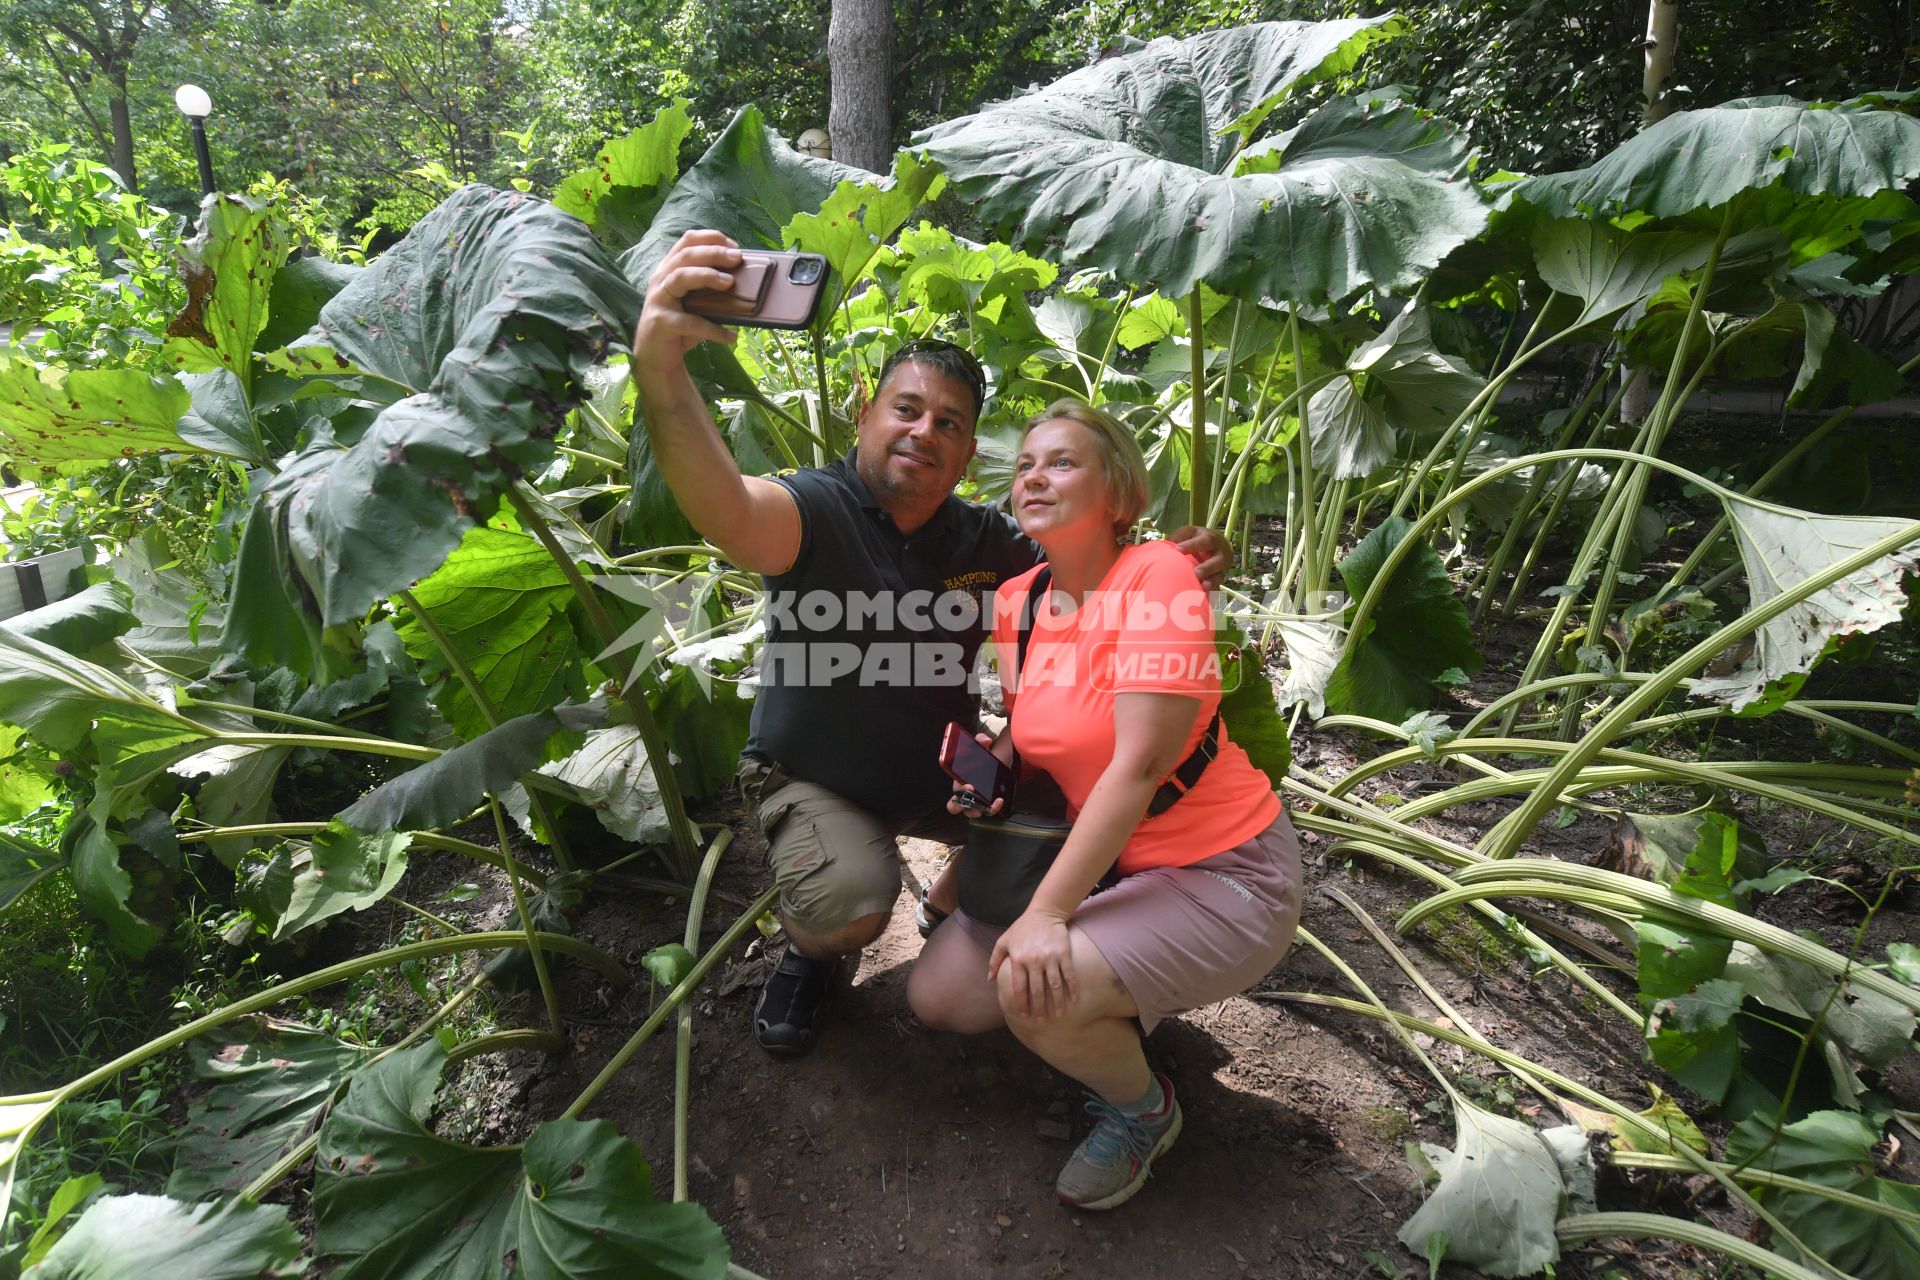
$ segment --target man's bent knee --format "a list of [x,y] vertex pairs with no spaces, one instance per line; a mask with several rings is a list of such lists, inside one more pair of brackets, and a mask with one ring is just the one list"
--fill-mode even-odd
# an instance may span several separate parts
[[792,943],[800,953],[815,959],[831,959],[861,949],[878,938],[884,931],[890,918],[890,910],[863,915],[838,928],[810,928],[782,913],[782,922]]

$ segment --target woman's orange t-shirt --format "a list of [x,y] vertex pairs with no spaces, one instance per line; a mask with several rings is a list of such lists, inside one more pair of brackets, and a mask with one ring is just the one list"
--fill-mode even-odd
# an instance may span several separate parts
[[[1002,584],[997,591],[994,632],[1015,744],[1023,762],[1050,772],[1067,798],[1070,817],[1076,815],[1114,755],[1115,696],[1123,692],[1175,693],[1198,698],[1201,704],[1180,759],[1192,754],[1221,699],[1222,687],[1210,604],[1189,557],[1165,541],[1128,546],[1084,606],[1057,618],[1044,602],[1063,599],[1048,591],[1030,634],[1023,681],[1010,673],[1016,648],[1016,625],[1037,569]],[[1279,798],[1242,748],[1230,742],[1222,723],[1217,754],[1194,787],[1164,814],[1144,819],[1121,851],[1117,868],[1125,875],[1158,866],[1183,866],[1238,846],[1268,828],[1281,809]]]

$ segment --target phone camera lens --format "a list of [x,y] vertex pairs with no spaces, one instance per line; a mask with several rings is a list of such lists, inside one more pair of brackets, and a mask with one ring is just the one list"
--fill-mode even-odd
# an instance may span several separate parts
[[798,285],[810,285],[819,281],[824,273],[825,263],[820,257],[804,256],[795,259],[790,266],[789,278],[792,283]]

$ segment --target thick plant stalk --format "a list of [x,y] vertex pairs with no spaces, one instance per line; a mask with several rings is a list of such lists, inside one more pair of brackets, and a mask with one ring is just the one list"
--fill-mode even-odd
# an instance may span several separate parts
[[[1571,499],[1579,480],[1579,467],[1569,467],[1555,483],[1551,499],[1528,551],[1514,575],[1514,579],[1501,606],[1502,618],[1511,619],[1529,587],[1534,573],[1544,554],[1547,541],[1558,526],[1562,511]],[[1610,403],[1607,411],[1597,418],[1582,447],[1597,447],[1619,403],[1617,395]]]
[[[1474,620],[1476,625],[1483,624],[1494,594],[1494,585],[1499,581],[1543,494],[1554,477],[1551,469],[1541,467],[1533,475],[1493,555],[1489,557],[1477,584]],[[1557,439],[1550,447],[1556,449],[1567,448],[1591,412],[1598,394],[1607,384],[1597,379],[1593,386],[1569,415]],[[1578,478],[1578,467],[1569,471],[1569,483]],[[1543,533],[1552,520],[1543,522]]]
[[[401,590],[397,595],[432,641],[490,728],[497,728],[502,721],[498,708],[471,668],[458,653],[450,638],[410,590]],[[531,787],[527,792],[532,810],[547,831],[556,861],[563,870],[573,870],[575,865],[570,850],[557,822],[544,797]]]
[[[1649,418],[1648,438],[1643,453],[1657,455],[1680,408],[1687,403],[1726,343],[1710,343],[1697,369],[1682,387],[1681,378],[1733,220],[1733,206],[1730,202],[1718,234],[1706,260],[1680,336],[1660,399]],[[1609,621],[1618,568],[1625,563],[1652,472],[1643,464],[1623,466],[1615,482],[1626,491],[1617,511],[1612,547],[1596,584],[1589,615],[1589,634],[1597,637]],[[1561,738],[1570,740],[1577,733],[1582,701],[1570,696],[1563,712]],[[1545,639],[1558,639],[1551,631]]]
[[1782,954],[1836,978],[1875,992],[1920,1014],[1920,989],[1910,987],[1792,932],[1703,899],[1690,898],[1655,883],[1603,869],[1542,858],[1516,858],[1463,869],[1454,876],[1460,888],[1433,895],[1406,911],[1394,926],[1402,934],[1432,915],[1477,897],[1532,896],[1579,902],[1602,901],[1612,909],[1671,923],[1685,929],[1704,929],[1773,953]]
[[[1492,1043],[1440,993],[1404,952],[1352,898],[1336,886],[1329,885],[1323,890],[1351,914],[1439,1012],[1470,1038],[1484,1045]],[[1558,1107],[1561,1100],[1537,1077],[1523,1068],[1509,1067],[1510,1071],[1545,1100]]]
[[[1911,1227],[1920,1228],[1920,1214],[1896,1205],[1865,1197],[1833,1187],[1757,1168],[1715,1162],[1718,1169],[1741,1182],[1760,1187],[1822,1198],[1856,1211],[1876,1214]],[[1671,1154],[1615,1150],[1608,1155],[1608,1163],[1623,1168],[1692,1173],[1694,1168],[1685,1159]]]
[[1692,674],[1718,653],[1764,626],[1821,590],[1920,539],[1920,524],[1912,524],[1837,562],[1716,631],[1629,694],[1560,760],[1540,787],[1483,838],[1479,849],[1493,859],[1510,857],[1557,802],[1559,795],[1608,743],[1670,693],[1680,679]]
[[539,932],[535,929],[527,908],[516,861],[511,852],[511,841],[503,810],[496,797],[489,795],[488,800],[503,858],[506,860],[509,886],[516,913],[526,937],[526,943],[549,1018],[550,1029],[555,1037],[563,1037],[563,1022],[545,955],[539,943]]
[[[1312,447],[1307,399],[1299,399],[1296,410],[1297,424],[1294,441],[1297,451],[1299,505],[1293,516],[1298,526],[1302,568],[1297,599],[1309,610],[1317,610],[1325,584],[1318,579],[1317,514],[1315,503],[1316,479],[1311,455]],[[1297,305],[1289,311],[1289,334],[1295,362],[1296,379],[1301,378],[1304,370],[1304,348],[1300,335]]]
[[[255,824],[189,830],[176,834],[180,843],[197,843],[232,837],[310,837],[326,830],[330,824],[325,822]],[[507,870],[507,860],[494,850],[437,832],[417,831],[410,833],[410,847],[457,853],[501,870]],[[539,889],[546,888],[547,876],[538,869],[517,863],[521,877]]]
[[[642,689],[630,684],[622,687],[622,697],[640,737],[667,816],[673,851],[669,862],[677,878],[691,880],[696,868],[695,836],[677,780],[672,771],[668,749]],[[596,594],[536,508],[536,504],[516,485],[516,506],[524,524],[542,544],[566,578],[603,647],[611,647],[618,643],[620,632]]]
[[[1571,328],[1537,344],[1532,341],[1545,319],[1550,307],[1542,307],[1513,358],[1506,367],[1490,379],[1439,437],[1413,474],[1401,487],[1388,518],[1402,514],[1410,502],[1420,497],[1426,479],[1446,449],[1451,438],[1465,426],[1472,424],[1456,446],[1454,465],[1450,469],[1455,475],[1469,453],[1487,413],[1507,384],[1536,355],[1574,332]],[[1453,481],[1445,487],[1451,491]]]
[[[676,1035],[674,1122],[673,1198],[676,1203],[688,1198],[688,1133],[693,1012],[690,1004],[684,1002],[679,1008]],[[703,861],[690,898],[683,944],[690,954],[698,955],[700,929],[712,880],[720,859],[730,844],[733,832],[724,826],[711,843]]]
[[675,1010],[694,993],[710,971],[771,907],[779,894],[776,888],[770,888],[751,904],[698,960],[685,979],[663,998],[652,1014],[565,1111],[562,1118],[577,1119]]
[[[11,1192],[14,1161],[49,1113],[59,1105],[102,1084],[126,1070],[183,1045],[199,1035],[244,1016],[265,1010],[280,1002],[384,966],[477,950],[496,950],[525,944],[525,933],[508,930],[429,939],[351,959],[276,985],[210,1012],[129,1051],[59,1087],[30,1094],[0,1098],[0,1114],[19,1121],[7,1147],[0,1147],[0,1219],[5,1215]],[[539,940],[547,949],[585,962],[616,983],[624,986],[632,980],[620,960],[578,939],[565,935],[540,933]]]
[[1212,499],[1212,451],[1207,436],[1206,416],[1208,407],[1206,394],[1204,324],[1201,290],[1196,286],[1188,298],[1191,381],[1189,467],[1190,488],[1189,523],[1202,526],[1207,520]]
[[1818,1270],[1803,1266],[1757,1244],[1694,1221],[1657,1214],[1621,1212],[1569,1216],[1555,1224],[1555,1236],[1565,1244],[1612,1237],[1673,1240],[1727,1256],[1761,1273],[1785,1280],[1848,1280],[1807,1249],[1806,1256],[1820,1265]]

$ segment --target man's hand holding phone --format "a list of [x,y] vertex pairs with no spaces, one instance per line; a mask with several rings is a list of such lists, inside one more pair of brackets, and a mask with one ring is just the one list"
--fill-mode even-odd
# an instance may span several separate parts
[[947,806],[950,813],[972,817],[1000,816],[1011,804],[1014,779],[1012,769],[994,752],[995,740],[987,734],[971,734],[961,725],[950,722],[943,738],[940,755],[941,768],[954,780],[953,793]]

